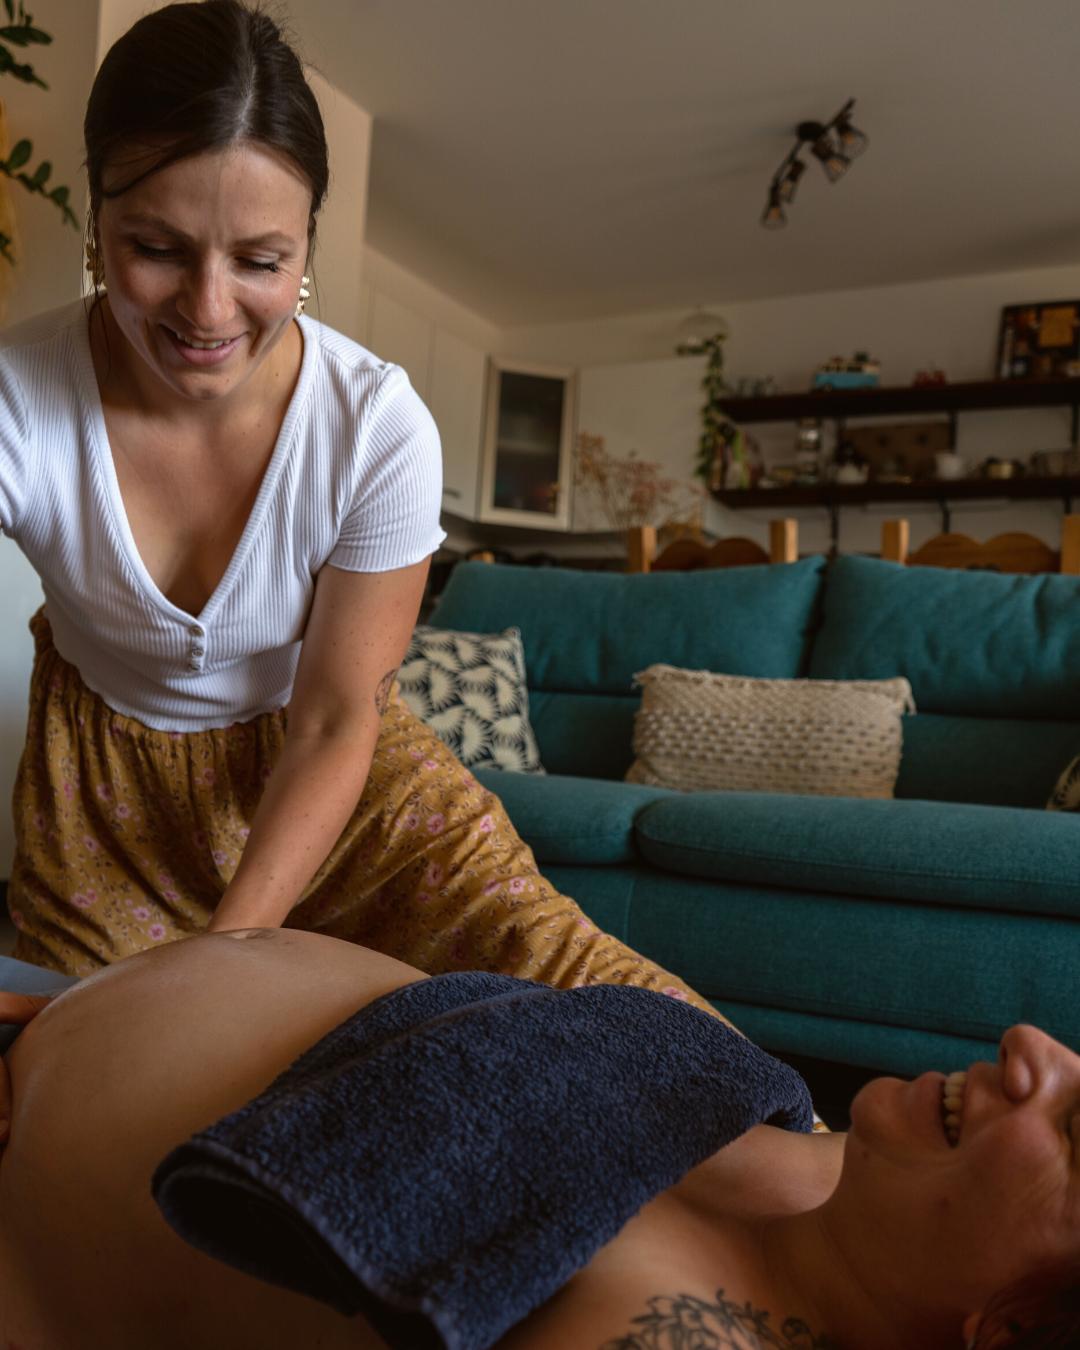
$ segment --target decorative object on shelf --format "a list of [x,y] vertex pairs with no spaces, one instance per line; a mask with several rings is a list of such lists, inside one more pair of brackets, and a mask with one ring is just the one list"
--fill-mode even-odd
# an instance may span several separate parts
[[[57,207],[65,223],[79,231],[80,223],[69,204],[70,190],[67,186],[46,187],[52,171],[52,162],[43,159],[31,172],[26,169],[34,153],[32,141],[21,138],[8,153],[5,127],[0,172],[9,179],[18,182],[29,192],[43,196]],[[22,0],[2,0],[8,23],[0,28],[0,74],[8,74],[22,82],[47,90],[49,86],[37,74],[30,64],[17,62],[11,48],[52,44],[52,36],[34,26],[33,19],[25,10]],[[8,228],[8,212],[4,211],[0,217],[0,255],[12,266],[16,261],[13,251],[14,231]]]
[[1024,464],[1016,459],[1005,459],[997,457],[989,457],[982,463],[980,471],[985,478],[1000,480],[1012,479],[1023,474],[1025,470]]
[[864,485],[869,479],[869,467],[866,459],[851,440],[846,438],[838,444],[833,458],[832,475],[835,482],[841,485]]
[[912,382],[914,387],[927,387],[942,386],[948,383],[946,372],[938,367],[932,365],[926,368],[917,370]]
[[1080,449],[1070,448],[1071,449],[1036,451],[1030,456],[1030,469],[1035,476],[1055,477],[1080,475]]
[[804,146],[809,146],[811,154],[818,159],[829,181],[834,183],[847,171],[853,158],[862,153],[868,143],[868,137],[852,125],[851,114],[855,101],[852,97],[829,122],[803,121],[796,128],[796,143],[784,158],[771,179],[765,211],[761,218],[762,226],[771,229],[780,228],[788,222],[784,209],[793,201],[798,184],[805,171],[806,163],[800,156]]
[[845,427],[844,439],[864,458],[869,468],[870,478],[877,482],[907,482],[938,477],[935,465],[937,455],[954,450],[952,429],[948,421],[927,421]]
[[[697,337],[688,332],[676,349],[678,355],[707,355],[707,362],[701,385],[706,398],[701,410],[702,427],[694,473],[711,488],[724,485],[727,468],[739,431],[723,412],[721,400],[731,392],[724,375],[723,343],[728,335],[727,323],[718,316],[705,315],[705,321],[697,326]],[[699,333],[715,324],[721,325],[709,337],[701,338]]]
[[878,387],[880,381],[881,363],[864,352],[858,350],[850,360],[836,355],[816,368],[812,378],[812,388],[824,390]]
[[704,501],[702,487],[667,475],[659,463],[640,459],[634,453],[623,459],[607,451],[604,437],[582,432],[578,436],[575,466],[575,483],[592,493],[612,529],[621,532],[643,525],[664,526],[676,521],[700,524]]
[[816,483],[820,478],[822,466],[822,426],[819,418],[799,418],[797,424],[795,443],[795,481],[805,484]]
[[938,451],[934,456],[935,475],[937,479],[945,481],[953,481],[963,478],[966,472],[965,460],[953,450]]
[[714,347],[718,348],[729,335],[729,326],[722,316],[708,311],[699,305],[692,313],[682,320],[679,326],[675,351],[678,356],[696,356],[709,354]]
[[999,332],[996,373],[999,379],[1007,380],[1080,376],[1080,299],[1006,306],[1002,310]]

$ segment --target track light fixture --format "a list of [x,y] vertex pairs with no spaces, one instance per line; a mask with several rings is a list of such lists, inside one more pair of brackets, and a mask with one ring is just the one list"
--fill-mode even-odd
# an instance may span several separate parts
[[829,122],[806,121],[799,123],[796,129],[796,144],[785,157],[771,180],[766,206],[760,224],[769,229],[779,228],[788,223],[784,208],[792,202],[800,180],[806,169],[806,161],[800,156],[804,146],[809,146],[811,154],[817,159],[830,182],[835,182],[846,173],[853,159],[866,148],[869,139],[851,123],[851,114],[855,100],[850,98]]

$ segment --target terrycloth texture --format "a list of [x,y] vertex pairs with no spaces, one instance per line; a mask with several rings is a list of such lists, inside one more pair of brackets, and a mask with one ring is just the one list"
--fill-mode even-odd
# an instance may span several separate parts
[[326,1036],[256,1099],[172,1152],[154,1173],[153,1192],[167,1220],[184,1239],[239,1269],[323,1300],[347,1315],[363,1312],[393,1348],[483,1350],[554,1293],[648,1201],[718,1149],[763,1120],[807,1132],[812,1118],[806,1087],[796,1073],[720,1023],[683,1003],[645,990],[591,987],[560,991],[503,976],[469,972],[420,981],[371,1004]]

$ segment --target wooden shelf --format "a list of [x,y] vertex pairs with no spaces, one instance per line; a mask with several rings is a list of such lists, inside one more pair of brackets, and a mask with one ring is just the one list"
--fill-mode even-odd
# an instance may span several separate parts
[[933,501],[940,503],[979,499],[1062,499],[1068,507],[1074,497],[1080,497],[1080,476],[1035,477],[1022,476],[1009,479],[969,478],[953,480],[931,480],[908,483],[824,484],[770,488],[715,490],[711,493],[715,500],[730,508],[741,509],[805,506],[836,507],[869,503]]
[[725,397],[720,400],[722,408],[733,421],[743,424],[793,420],[805,417],[832,419],[905,413],[954,413],[973,410],[1020,409],[1047,406],[1080,406],[1080,377],[1008,381],[999,380],[949,383],[942,385],[884,387],[844,390],[823,390],[750,398]]

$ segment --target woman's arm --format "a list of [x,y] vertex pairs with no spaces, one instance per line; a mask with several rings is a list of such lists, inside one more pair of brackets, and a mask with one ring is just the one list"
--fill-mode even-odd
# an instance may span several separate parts
[[[54,994],[31,995],[18,993],[0,992],[0,1025],[26,1025],[54,998]],[[0,1055],[0,1150],[6,1145],[9,1132],[12,1106],[10,1081],[5,1060]]]
[[281,925],[338,839],[363,792],[392,681],[406,651],[419,608],[430,560],[382,573],[352,573],[327,565],[319,574],[288,713],[287,730],[282,753],[260,801],[240,863],[209,924],[209,931]]

